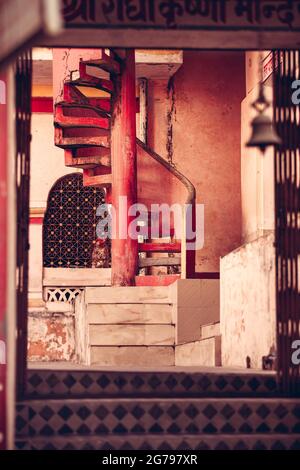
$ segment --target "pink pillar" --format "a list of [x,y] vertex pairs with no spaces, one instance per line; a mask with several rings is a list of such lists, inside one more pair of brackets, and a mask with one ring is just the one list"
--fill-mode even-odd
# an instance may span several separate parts
[[6,376],[7,370],[4,358],[7,341],[5,330],[5,326],[7,310],[6,297],[7,275],[7,186],[7,123],[6,86],[6,76],[2,73],[0,76],[0,154],[0,241],[0,327],[0,450],[6,449]]
[[[128,227],[133,217],[129,217],[124,208],[120,208],[120,198],[126,199],[128,208],[137,202],[137,165],[136,142],[136,104],[135,81],[135,51],[132,49],[126,51],[126,55],[119,80],[117,84],[116,97],[113,110],[111,137],[112,181],[112,205],[115,210],[116,217],[114,221],[115,236],[112,240],[112,285],[117,286],[129,286],[135,284],[135,277],[137,269],[138,251],[138,242],[128,236]],[[121,235],[123,233],[127,234],[123,239]]]

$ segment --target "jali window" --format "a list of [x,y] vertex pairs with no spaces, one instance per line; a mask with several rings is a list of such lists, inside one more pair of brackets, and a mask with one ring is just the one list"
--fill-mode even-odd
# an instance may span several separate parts
[[83,187],[82,173],[75,173],[64,176],[55,183],[50,192],[48,198],[48,204],[44,220],[43,233],[43,260],[44,267],[51,268],[87,268],[92,266],[92,254],[94,246],[96,242],[96,227],[99,219],[96,215],[98,206],[105,203],[105,195],[104,190],[91,187]]

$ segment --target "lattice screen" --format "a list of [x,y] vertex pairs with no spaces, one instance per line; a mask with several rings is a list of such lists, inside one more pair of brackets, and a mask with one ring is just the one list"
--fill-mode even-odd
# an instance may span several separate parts
[[47,210],[45,215],[43,231],[43,253],[44,267],[53,268],[86,268],[91,267],[92,261],[92,253],[96,238],[96,226],[99,219],[96,215],[96,211],[98,206],[105,203],[104,195],[104,191],[96,188],[84,187],[81,173],[74,173],[63,177],[57,181],[49,193]]
[[56,287],[52,288],[46,288],[45,291],[45,300],[48,302],[70,302],[76,299],[76,297],[82,293],[84,289],[83,288],[69,287],[68,288],[62,287]]

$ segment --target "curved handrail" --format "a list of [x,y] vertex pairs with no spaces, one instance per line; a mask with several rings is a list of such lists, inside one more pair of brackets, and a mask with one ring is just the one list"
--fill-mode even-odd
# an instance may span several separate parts
[[138,145],[155,160],[174,175],[186,188],[188,192],[188,197],[185,204],[191,204],[195,201],[196,195],[196,190],[194,186],[189,179],[180,172],[173,166],[171,165],[164,159],[158,154],[139,139],[136,139]]

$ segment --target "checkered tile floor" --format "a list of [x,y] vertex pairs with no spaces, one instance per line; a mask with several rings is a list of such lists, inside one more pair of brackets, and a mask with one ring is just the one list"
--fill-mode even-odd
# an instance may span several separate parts
[[215,435],[183,436],[165,435],[161,436],[155,435],[142,436],[136,435],[131,435],[123,437],[115,436],[109,436],[101,437],[95,436],[86,438],[78,437],[54,437],[50,439],[44,438],[30,438],[25,440],[19,439],[16,443],[16,448],[22,450],[154,450],[158,451],[165,450],[266,450],[300,450],[300,435],[256,435]]
[[151,399],[116,399],[46,400],[37,400],[25,402],[17,406],[17,419],[16,424],[18,436],[91,435],[116,434],[181,434],[196,434],[200,433],[215,434],[225,434],[278,433],[282,434],[289,433],[300,434],[300,400],[282,399],[214,399],[210,398],[186,399],[179,398],[173,399]]
[[237,373],[185,372],[139,372],[121,371],[117,372],[109,371],[86,371],[28,370],[27,398],[43,397],[48,398],[71,397],[121,397],[140,396],[161,397],[214,396],[258,396],[276,396],[277,392],[276,379],[274,374]]
[[170,371],[158,372],[86,371],[30,370],[28,374],[28,387],[25,399],[17,404],[16,415],[16,449],[156,449],[160,450],[207,449],[300,449],[300,398],[281,398],[277,392],[276,380],[274,374],[225,373],[221,370],[217,373]]

